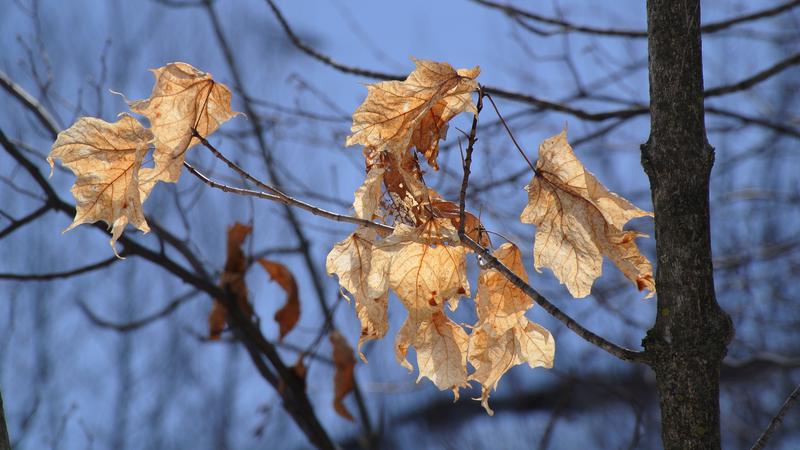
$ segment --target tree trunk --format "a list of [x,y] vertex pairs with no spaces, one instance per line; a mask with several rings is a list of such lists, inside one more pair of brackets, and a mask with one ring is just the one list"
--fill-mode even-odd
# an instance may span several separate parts
[[642,146],[642,164],[650,180],[655,216],[655,234],[657,245],[657,263],[658,311],[655,323],[643,342],[649,363],[655,372],[660,400],[664,449],[720,449],[719,406],[719,367],[733,332],[729,317],[720,308],[715,299],[710,238],[709,181],[715,153],[707,141],[704,120],[703,81],[699,0],[647,0],[651,130],[648,142]]
[[0,392],[0,450],[9,450],[11,449],[9,436],[6,423],[3,404],[2,398],[2,394]]

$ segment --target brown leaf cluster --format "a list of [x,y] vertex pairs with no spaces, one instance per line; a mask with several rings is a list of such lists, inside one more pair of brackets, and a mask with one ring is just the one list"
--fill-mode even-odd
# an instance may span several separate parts
[[[248,299],[248,293],[245,281],[245,274],[247,270],[247,262],[241,246],[246,238],[252,231],[252,226],[236,223],[227,229],[227,245],[225,266],[220,279],[220,288],[233,295],[239,308],[247,318],[252,317],[253,311]],[[208,317],[209,333],[209,339],[218,340],[225,328],[227,320],[227,310],[220,300],[214,300],[212,310]]]
[[559,134],[544,141],[539,147],[539,158],[536,165],[536,173],[528,186],[528,203],[521,215],[521,222],[535,224],[537,228],[534,245],[534,263],[537,271],[543,267],[549,267],[574,297],[579,298],[589,295],[593,281],[601,275],[603,255],[607,256],[639,290],[648,289],[653,296],[655,289],[651,263],[640,253],[634,238],[646,236],[637,232],[623,230],[623,226],[631,219],[653,215],[636,207],[625,199],[609,191],[578,160],[567,140],[566,129]]
[[[460,211],[458,204],[446,200],[426,185],[417,156],[423,157],[436,170],[439,141],[445,137],[448,121],[461,112],[477,112],[471,96],[477,89],[478,68],[455,70],[449,64],[415,60],[416,68],[406,80],[379,83],[369,86],[366,101],[354,112],[352,131],[346,144],[363,144],[367,172],[365,182],[355,191],[353,207],[356,217],[393,224],[395,231],[385,236],[363,226],[333,247],[326,260],[327,272],[338,276],[341,288],[352,296],[361,326],[358,348],[361,359],[367,361],[361,350],[363,343],[385,336],[389,328],[387,313],[389,292],[393,291],[409,314],[394,340],[397,361],[411,371],[413,367],[405,358],[409,349],[414,347],[419,380],[427,377],[441,390],[452,390],[457,400],[460,388],[475,380],[484,385],[484,406],[489,392],[506,369],[521,362],[527,362],[532,366],[552,366],[554,341],[547,331],[524,318],[524,313],[533,303],[523,293],[511,289],[495,278],[503,276],[483,274],[479,282],[480,318],[471,334],[448,317],[445,306],[454,311],[461,297],[471,295],[466,269],[468,248],[461,245],[459,237]],[[491,245],[478,217],[466,211],[464,231],[473,239],[485,246]],[[509,361],[487,350],[495,342],[517,346]],[[468,362],[477,370],[468,374]]]
[[[478,319],[469,338],[469,362],[476,369],[468,379],[478,381],[482,386],[481,403],[489,414],[494,414],[488,404],[488,398],[491,390],[495,389],[502,375],[513,366],[526,363],[532,368],[540,367],[551,368],[553,364],[555,349],[554,339],[548,330],[526,318],[525,314],[533,305],[533,301],[496,269],[482,270],[478,280],[478,292],[475,300]],[[527,283],[528,277],[523,265],[520,251],[515,245],[505,243],[492,254],[500,261]]]
[[[154,70],[156,81],[152,94],[149,98],[128,103],[131,111],[143,115],[150,123],[150,128],[145,128],[132,116],[125,114],[116,123],[108,123],[96,118],[80,117],[71,127],[59,133],[48,157],[52,169],[56,158],[73,171],[77,178],[72,190],[77,206],[76,216],[68,230],[80,224],[104,220],[112,230],[112,249],[128,223],[145,232],[150,231],[141,208],[157,181],[176,183],[180,176],[186,150],[199,141],[192,137],[192,128],[206,138],[224,122],[238,114],[230,109],[231,94],[227,87],[214,81],[210,74],[204,73],[185,63],[175,62]],[[150,157],[150,147],[155,148]],[[153,162],[153,166],[144,166]]]
[[[242,247],[243,242],[252,231],[252,226],[236,223],[227,229],[227,246],[225,266],[220,279],[220,287],[234,297],[239,308],[248,319],[253,317],[254,311],[248,299],[248,291],[245,278],[249,265]],[[256,260],[273,280],[277,282],[288,296],[283,307],[276,312],[274,319],[279,326],[279,339],[283,339],[294,327],[300,318],[300,304],[297,285],[293,275],[286,266],[278,262],[262,259]],[[209,339],[218,340],[225,329],[229,313],[223,303],[218,300],[214,300],[212,309],[208,317]],[[301,360],[298,366],[302,366]]]

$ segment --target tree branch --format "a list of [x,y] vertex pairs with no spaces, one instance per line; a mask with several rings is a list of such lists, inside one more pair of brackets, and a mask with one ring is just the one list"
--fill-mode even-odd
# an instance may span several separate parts
[[2,230],[0,230],[0,239],[4,238],[25,225],[35,220],[46,213],[53,208],[52,206],[46,203],[44,205],[27,215],[20,219],[12,220],[12,223]]
[[250,196],[273,201],[289,206],[293,206],[308,211],[315,215],[339,222],[345,222],[391,232],[392,227],[356,217],[343,215],[331,212],[285,195],[280,196],[258,191],[230,186],[214,181],[187,162],[184,162],[184,166],[188,169],[190,173],[212,188],[239,195]]
[[761,450],[767,443],[770,438],[781,424],[785,415],[788,411],[795,403],[800,395],[800,386],[798,386],[788,397],[783,404],[775,416],[773,417],[768,426],[750,450]]
[[61,127],[56,120],[43,105],[21,87],[15,83],[2,71],[0,71],[0,85],[8,92],[35,114],[41,123],[54,139]]
[[143,327],[160,319],[167,317],[181,305],[199,294],[198,290],[194,289],[170,301],[165,307],[156,312],[136,320],[124,323],[117,323],[109,321],[98,316],[95,312],[91,310],[87,304],[82,301],[77,302],[80,308],[91,322],[100,327],[117,331],[122,333],[132,331]]
[[[647,38],[647,31],[592,27],[572,23],[564,20],[545,16],[517,8],[509,5],[487,0],[471,0],[474,2],[489,8],[498,10],[512,17],[523,18],[549,25],[560,27],[562,33],[575,32],[603,36],[629,38]],[[701,32],[707,34],[715,33],[736,25],[772,17],[794,8],[800,5],[800,0],[792,0],[776,6],[733,18],[707,24],[701,27]],[[537,29],[541,34],[546,34]]]
[[[96,263],[91,264],[67,271],[39,274],[26,274],[0,273],[0,280],[35,281],[52,281],[52,280],[68,278],[87,273],[107,267],[119,260],[121,260],[115,256],[109,258]],[[123,256],[124,251],[119,254]]]
[[800,64],[800,52],[795,54],[781,61],[766,69],[736,83],[730,85],[713,88],[705,90],[704,97],[706,98],[723,95],[748,89],[753,86],[781,72],[786,69]]

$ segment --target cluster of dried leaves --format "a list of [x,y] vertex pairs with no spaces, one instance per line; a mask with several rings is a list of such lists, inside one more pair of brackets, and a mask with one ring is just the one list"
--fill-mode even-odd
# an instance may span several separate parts
[[220,125],[238,114],[230,109],[231,93],[225,85],[215,82],[209,74],[202,72],[188,64],[177,62],[153,70],[156,80],[151,96],[142,100],[128,102],[130,110],[147,118],[151,128],[146,128],[133,116],[123,112],[117,122],[111,123],[92,117],[81,117],[69,128],[59,133],[48,157],[52,172],[55,159],[59,159],[63,165],[73,171],[77,178],[71,190],[76,200],[76,216],[67,231],[81,224],[105,221],[112,229],[112,249],[128,223],[145,232],[150,231],[141,206],[158,182],[176,183],[179,179],[187,150],[199,142],[193,135],[195,129],[200,136],[207,137],[218,129]]
[[[455,311],[459,298],[471,295],[466,272],[466,255],[471,251],[459,242],[460,208],[425,185],[420,159],[436,171],[439,141],[445,137],[449,120],[461,112],[478,113],[471,95],[478,90],[478,68],[455,70],[448,64],[417,60],[416,69],[403,81],[390,81],[369,85],[367,99],[354,113],[348,145],[363,144],[367,177],[355,194],[353,207],[358,217],[395,226],[390,236],[362,226],[334,247],[327,257],[327,271],[338,276],[341,287],[352,295],[362,327],[358,347],[361,358],[367,361],[360,349],[364,342],[384,337],[388,330],[387,312],[389,289],[395,293],[409,314],[396,336],[395,351],[398,362],[410,370],[414,370],[405,357],[410,346],[416,350],[419,380],[427,376],[439,389],[451,389],[455,395],[472,380],[482,385],[481,403],[491,415],[487,397],[504,373],[513,366],[526,363],[531,367],[552,367],[555,348],[554,339],[548,330],[524,317],[534,302],[497,270],[480,270],[476,299],[477,323],[468,325],[457,324],[447,316],[444,305]],[[650,263],[639,252],[633,240],[640,234],[621,229],[629,219],[649,215],[601,186],[576,158],[562,133],[542,143],[535,175],[528,188],[529,202],[521,216],[523,222],[537,224],[534,254],[536,268],[549,267],[576,298],[588,295],[593,282],[600,274],[602,255],[606,255],[641,289],[655,290]],[[495,250],[494,256],[522,279],[528,281],[518,247],[506,243]],[[469,237],[487,247],[490,243],[480,222],[473,214],[465,213],[465,231]],[[468,374],[468,362],[475,370]]]
[[[478,113],[472,97],[478,89],[479,68],[454,70],[449,64],[416,60],[416,69],[404,80],[369,84],[367,99],[353,114],[353,123],[347,145],[362,144],[367,177],[355,194],[353,206],[357,218],[393,226],[391,234],[378,227],[362,226],[332,248],[325,263],[329,274],[337,274],[341,288],[351,294],[362,327],[357,349],[362,360],[367,361],[360,349],[365,342],[385,337],[389,327],[387,314],[390,289],[400,300],[409,314],[394,340],[397,362],[413,371],[406,357],[409,347],[415,350],[420,379],[427,376],[440,390],[451,389],[457,400],[460,388],[475,380],[482,386],[481,403],[490,415],[488,396],[509,368],[526,362],[530,367],[552,367],[556,343],[549,331],[524,316],[534,302],[497,270],[480,268],[476,297],[477,323],[457,324],[446,313],[445,304],[454,312],[461,297],[470,297],[466,255],[472,251],[460,242],[460,205],[446,200],[426,185],[421,160],[436,171],[440,140],[445,138],[450,119],[463,112]],[[112,228],[112,248],[127,223],[148,232],[141,205],[157,182],[177,182],[187,150],[198,142],[194,132],[205,138],[236,113],[230,110],[230,90],[186,63],[174,63],[155,70],[156,84],[150,98],[128,103],[132,111],[148,118],[151,128],[146,128],[126,113],[114,124],[94,118],[80,118],[73,126],[59,134],[47,161],[59,159],[78,176],[72,190],[77,202],[77,214],[71,227],[104,219]],[[641,290],[656,291],[651,266],[633,241],[642,234],[622,229],[630,219],[651,215],[606,189],[579,161],[568,144],[565,131],[541,143],[534,176],[527,188],[529,199],[521,215],[522,222],[535,224],[534,268],[549,267],[575,298],[586,297],[600,272],[604,254]],[[237,223],[228,230],[228,255],[220,286],[232,293],[244,314],[253,315],[244,279],[248,264],[240,246],[252,228]],[[288,292],[287,304],[275,315],[283,339],[300,317],[297,286],[286,266],[262,259],[258,263]],[[341,416],[352,418],[341,401],[352,389],[353,351],[339,333],[330,336],[337,370],[334,407]],[[519,248],[509,243],[496,248],[494,257],[527,282]],[[492,245],[478,217],[464,211],[464,234],[485,247]],[[217,301],[209,318],[210,337],[218,338],[225,327],[227,310]]]

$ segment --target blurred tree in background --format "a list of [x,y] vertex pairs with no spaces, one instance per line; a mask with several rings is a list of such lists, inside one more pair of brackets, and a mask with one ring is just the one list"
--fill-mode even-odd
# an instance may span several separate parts
[[[241,1],[159,0],[135,2],[0,0],[0,145],[0,386],[10,442],[16,448],[334,448],[749,448],[766,432],[770,448],[798,448],[800,420],[791,410],[776,431],[768,427],[798,384],[800,304],[792,286],[800,275],[800,52],[800,1],[705,3],[701,20],[699,1],[597,2],[577,0],[523,4],[481,0],[450,2]],[[657,238],[639,243],[657,268],[658,301],[646,300],[610,265],[587,299],[573,300],[549,273],[532,276],[530,284],[587,329],[614,343],[610,354],[584,340],[536,306],[530,314],[554,333],[559,349],[551,371],[511,370],[492,397],[495,416],[488,418],[470,390],[456,404],[429,383],[419,383],[393,360],[392,340],[404,317],[400,309],[390,305],[391,333],[384,339],[364,346],[370,362],[356,365],[356,394],[346,401],[356,420],[351,423],[333,413],[333,367],[327,335],[337,329],[352,345],[358,340],[358,320],[324,270],[325,254],[353,228],[278,204],[214,191],[191,175],[153,194],[145,208],[152,231],[145,235],[129,230],[119,243],[126,260],[117,260],[108,249],[103,224],[59,234],[72,220],[71,174],[60,169],[48,180],[45,158],[56,134],[82,115],[112,120],[124,101],[108,89],[136,98],[148,96],[151,79],[144,70],[183,60],[211,73],[234,91],[234,107],[248,116],[227,123],[210,141],[230,159],[294,197],[346,215],[364,172],[361,151],[344,146],[352,112],[365,96],[364,82],[401,78],[411,70],[409,56],[483,68],[480,78],[529,158],[540,141],[568,125],[571,143],[584,163],[611,189],[657,215],[634,224]],[[520,244],[530,268],[532,227],[518,222],[531,170],[518,156],[502,121],[483,111],[466,202],[488,228]],[[214,343],[205,338],[210,299],[226,295],[216,287],[225,262],[225,229],[238,220],[255,228],[244,250],[250,260],[265,257],[285,263],[297,277],[302,313],[297,329],[282,342],[272,318],[285,294],[261,272],[247,273],[250,298],[261,321],[255,325],[234,316],[237,331]],[[442,144],[439,170],[426,180],[447,199],[458,199],[462,178],[458,133]],[[187,157],[191,164],[220,183],[258,189],[200,147]],[[302,354],[308,373],[304,383],[289,369]],[[475,313],[461,307],[455,319],[471,324]],[[471,119],[464,114],[452,125],[468,131]]]

